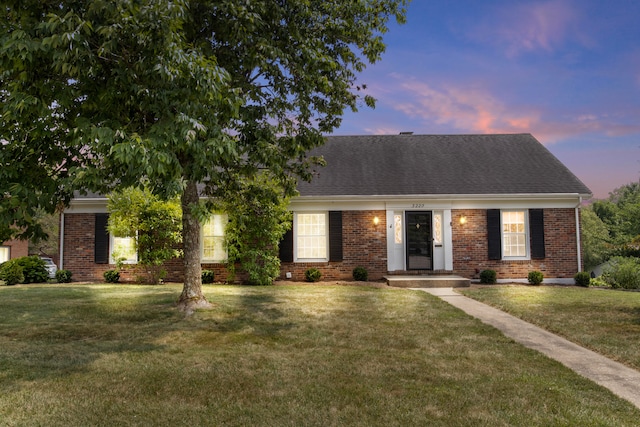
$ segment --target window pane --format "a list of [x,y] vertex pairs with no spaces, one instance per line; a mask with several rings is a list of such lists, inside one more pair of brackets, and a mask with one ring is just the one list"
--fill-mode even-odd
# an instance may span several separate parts
[[224,242],[224,237],[213,237],[209,236],[203,238],[203,259],[210,260],[222,260],[226,259],[226,252]]
[[227,258],[227,253],[225,243],[225,229],[228,222],[228,216],[225,214],[213,214],[207,222],[202,225],[202,259],[209,261],[225,261]]
[[112,257],[115,262],[121,260],[126,263],[133,263],[137,262],[137,257],[134,238],[128,237],[113,237]]
[[0,264],[9,260],[10,252],[10,251],[9,247],[3,246],[5,247],[0,247]]
[[527,257],[527,244],[526,225],[525,220],[526,216],[524,211],[503,211],[502,216],[503,244],[503,257]]
[[526,254],[524,242],[524,236],[514,235],[505,235],[504,240],[504,256],[516,257],[525,256]]
[[225,224],[227,221],[226,215],[215,215],[213,218],[213,235],[218,236],[224,236],[225,232]]
[[202,232],[204,236],[212,236],[214,227],[213,226],[213,221],[209,220],[211,221],[207,221],[202,227]]
[[315,214],[297,214],[296,219],[296,254],[298,259],[327,259],[326,213]]

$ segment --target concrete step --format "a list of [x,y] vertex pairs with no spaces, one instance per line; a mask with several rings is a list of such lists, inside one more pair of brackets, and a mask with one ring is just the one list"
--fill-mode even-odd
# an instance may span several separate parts
[[470,287],[470,279],[459,276],[451,275],[431,275],[427,276],[409,275],[391,275],[385,277],[388,285],[393,287],[412,288],[441,288],[464,287]]

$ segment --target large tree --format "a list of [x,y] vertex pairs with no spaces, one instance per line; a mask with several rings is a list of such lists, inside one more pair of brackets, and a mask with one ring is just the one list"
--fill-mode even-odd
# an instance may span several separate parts
[[[640,182],[632,182],[616,189],[610,193],[607,199],[594,201],[585,211],[586,215],[590,213],[596,221],[583,221],[583,234],[585,234],[585,264],[587,265],[587,255],[592,254],[598,255],[596,259],[601,262],[605,261],[612,256],[633,256],[637,257],[640,253]],[[584,218],[588,220],[590,216]],[[594,235],[598,238],[593,239]]]
[[588,271],[607,260],[611,254],[612,248],[612,243],[610,234],[606,224],[599,218],[593,210],[591,205],[581,210],[581,224],[584,270]]
[[606,225],[609,230],[612,242],[616,244],[626,244],[640,236],[640,182],[633,182],[617,188],[609,194],[608,199],[595,201],[591,206],[592,209],[596,214]]
[[51,212],[67,204],[76,190],[105,192],[146,182],[154,193],[166,198],[180,194],[182,207],[185,281],[179,304],[188,309],[208,304],[201,291],[199,247],[200,223],[208,212],[200,201],[201,196],[224,198],[265,167],[292,194],[297,176],[308,180],[312,161],[304,153],[323,142],[323,134],[335,130],[346,107],[356,111],[361,102],[371,105],[373,100],[363,94],[356,75],[368,64],[378,61],[385,48],[382,38],[390,18],[403,22],[407,0],[92,0],[3,0],[0,21],[0,101],[2,105],[0,121],[0,192],[0,229],[27,237],[41,232],[31,215],[37,207]]

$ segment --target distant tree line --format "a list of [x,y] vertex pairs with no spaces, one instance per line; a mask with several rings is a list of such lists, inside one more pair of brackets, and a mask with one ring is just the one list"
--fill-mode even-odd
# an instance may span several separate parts
[[582,229],[584,268],[587,271],[615,256],[630,257],[640,257],[640,182],[634,182],[618,188],[611,192],[608,198],[603,200],[598,200],[582,210]]

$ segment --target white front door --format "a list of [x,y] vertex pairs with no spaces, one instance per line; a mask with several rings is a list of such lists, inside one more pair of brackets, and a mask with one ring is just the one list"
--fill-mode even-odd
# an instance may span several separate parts
[[443,210],[421,211],[430,215],[431,219],[430,236],[431,241],[429,266],[417,265],[417,258],[415,258],[412,266],[407,252],[411,251],[415,252],[415,248],[410,248],[407,239],[409,234],[406,229],[409,217],[413,218],[417,212],[406,210],[387,210],[387,222],[388,226],[387,233],[387,263],[388,271],[405,271],[410,269],[453,270],[452,258],[451,213],[447,208]]
[[387,237],[388,271],[401,271],[405,270],[405,246],[404,237],[405,233],[404,224],[404,211],[387,211],[387,225],[388,223]]

